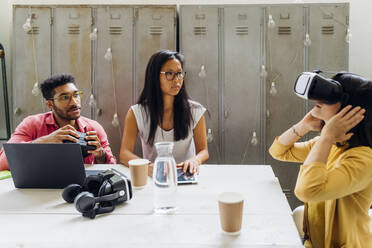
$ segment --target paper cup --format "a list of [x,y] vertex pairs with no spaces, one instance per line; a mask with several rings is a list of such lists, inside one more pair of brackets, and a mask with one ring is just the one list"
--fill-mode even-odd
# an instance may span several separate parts
[[223,233],[230,235],[239,235],[241,230],[242,222],[243,206],[244,200],[243,196],[239,193],[235,192],[224,192],[218,195],[218,199],[220,218],[220,222]]
[[148,166],[150,163],[150,161],[146,159],[133,159],[128,162],[129,164],[132,185],[134,189],[141,189],[145,187],[147,183],[148,171]]

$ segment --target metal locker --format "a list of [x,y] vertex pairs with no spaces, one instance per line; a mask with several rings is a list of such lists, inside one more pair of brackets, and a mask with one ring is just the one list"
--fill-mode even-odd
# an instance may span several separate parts
[[317,4],[309,6],[309,35],[311,40],[311,44],[309,47],[309,70],[319,69],[325,71],[339,71],[348,69],[348,44],[345,39],[347,34],[348,26],[349,9],[348,4],[334,4],[330,5],[322,4]]
[[[47,7],[38,7],[14,6],[13,13],[13,35],[14,39],[13,62],[13,108],[13,122],[15,127],[27,116],[43,112],[47,110],[45,106],[41,92],[38,93],[35,83],[39,82],[40,85],[51,73],[51,29],[50,25],[51,17],[51,9]],[[30,18],[30,30],[28,31],[23,29],[23,25],[27,22],[27,18]]]
[[6,67],[5,56],[6,58],[6,52],[4,48],[0,42],[0,107],[0,140],[8,140],[10,137],[10,120],[9,109],[8,94],[8,90],[7,86],[8,84],[7,80]]
[[[93,67],[95,86],[95,92],[97,108],[95,112],[97,121],[101,124],[107,133],[111,148],[117,159],[119,159],[123,122],[126,114],[132,103],[133,67],[133,8],[127,7],[108,7],[97,7],[96,12],[96,19],[97,37],[96,44],[93,48],[96,55],[94,58]],[[112,61],[107,61],[104,57],[108,48],[111,48],[112,54]],[[112,122],[116,112],[118,114],[119,126],[114,126]]]
[[185,70],[187,74],[185,80],[185,84],[189,94],[192,99],[201,103],[207,110],[205,114],[208,136],[208,146],[210,158],[207,162],[212,164],[221,163],[220,131],[219,118],[219,72],[220,74],[219,65],[219,9],[214,6],[180,6],[180,51],[185,55]]
[[134,43],[135,49],[135,89],[133,93],[136,102],[144,86],[145,70],[148,62],[152,54],[163,49],[176,50],[176,6],[152,6],[150,7],[141,7],[135,8],[135,39]]
[[6,105],[4,100],[5,100],[3,88],[3,85],[4,83],[1,76],[2,76],[4,72],[2,66],[1,67],[2,57],[2,51],[4,51],[0,49],[0,107],[0,140],[8,139],[7,122],[8,121],[7,119],[6,112],[7,114],[5,107]]
[[256,6],[224,7],[223,29],[224,57],[224,87],[222,92],[224,101],[224,148],[225,158],[224,163],[231,164],[263,164],[264,160],[263,147],[263,120],[261,120],[261,115],[263,108],[263,93],[264,83],[260,77],[260,68],[262,63],[261,56],[262,45],[261,26],[263,11],[262,7]]
[[[144,86],[145,72],[148,61],[153,54],[163,49],[176,50],[176,6],[151,6],[147,7],[136,7],[134,10],[134,36],[133,40],[134,44],[134,64],[135,66],[133,74],[133,81],[134,83],[132,96],[133,104],[137,102],[139,96]],[[137,141],[135,146],[134,153],[142,157],[142,149],[139,137],[137,137]]]
[[[297,77],[304,69],[304,14],[303,7],[299,5],[287,5],[283,6],[272,6],[267,8],[265,17],[266,21],[266,61],[267,65],[266,100],[267,111],[266,126],[266,134],[267,150],[277,136],[302,119],[305,113],[305,101],[294,94],[293,90],[293,86]],[[299,204],[299,202],[293,193],[299,168],[298,164],[277,161],[272,158],[268,152],[266,152],[266,163],[272,166],[275,174],[279,179],[282,188],[287,197],[289,202],[292,207]],[[276,26],[269,28],[267,24],[271,14]]]
[[92,86],[91,77],[91,42],[89,36],[91,30],[92,20],[90,7],[64,6],[55,8],[53,40],[53,74],[62,73],[71,73],[75,78],[78,88],[84,92],[84,94],[81,100],[81,111],[82,115],[91,119],[91,109],[89,105],[89,98]]

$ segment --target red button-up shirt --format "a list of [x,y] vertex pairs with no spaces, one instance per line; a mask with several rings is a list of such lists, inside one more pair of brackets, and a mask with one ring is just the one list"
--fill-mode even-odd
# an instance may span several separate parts
[[[10,139],[7,143],[23,143],[30,142],[40,137],[48,135],[53,132],[60,128],[57,124],[55,120],[52,112],[45,113],[29,116],[24,119],[17,127],[15,131]],[[105,151],[106,155],[106,163],[115,164],[116,160],[111,151],[107,137],[107,136],[103,128],[99,123],[95,121],[81,116],[78,120],[76,120],[78,127],[80,132],[96,131],[102,147]],[[5,153],[3,149],[1,149],[0,154],[0,171],[3,170],[9,169],[8,162],[6,158]],[[93,155],[90,155],[84,158],[84,164],[91,164],[96,162]]]

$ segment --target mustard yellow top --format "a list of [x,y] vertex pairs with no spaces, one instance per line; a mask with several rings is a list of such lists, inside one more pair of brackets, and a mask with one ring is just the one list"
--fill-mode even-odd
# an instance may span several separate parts
[[[372,148],[364,146],[352,148],[348,150],[343,147],[338,147],[334,145],[332,147],[326,164],[320,162],[309,164],[301,165],[296,185],[295,192],[296,196],[302,201],[307,203],[308,210],[306,214],[307,231],[310,237],[305,243],[305,247],[323,248],[334,248],[338,247],[347,248],[372,248],[372,233],[369,227],[371,219],[368,214],[369,209],[372,203]],[[319,136],[309,141],[296,143],[293,145],[287,146],[280,144],[276,138],[269,150],[269,152],[275,159],[283,161],[303,163]]]

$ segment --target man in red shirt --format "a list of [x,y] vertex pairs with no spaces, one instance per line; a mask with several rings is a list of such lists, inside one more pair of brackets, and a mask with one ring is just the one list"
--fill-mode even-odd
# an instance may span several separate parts
[[[88,164],[95,163],[108,163],[113,164],[117,162],[109,146],[106,133],[101,125],[96,121],[80,116],[81,100],[82,92],[77,89],[74,77],[66,74],[62,74],[53,76],[45,80],[40,86],[43,96],[46,101],[46,106],[52,110],[49,112],[26,117],[17,127],[8,143],[23,143],[27,142],[36,143],[62,143],[65,139],[76,143],[78,136],[77,131],[87,134],[86,141],[91,145],[95,145],[96,149],[88,152],[90,155],[84,158],[84,163]],[[9,169],[8,163],[3,148],[0,152],[0,170]]]

